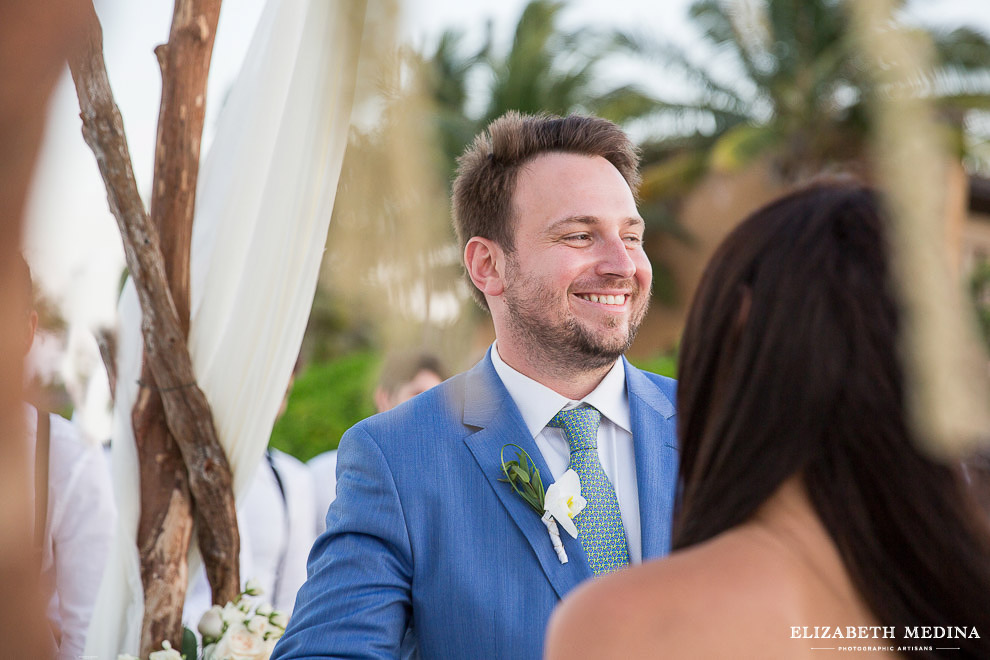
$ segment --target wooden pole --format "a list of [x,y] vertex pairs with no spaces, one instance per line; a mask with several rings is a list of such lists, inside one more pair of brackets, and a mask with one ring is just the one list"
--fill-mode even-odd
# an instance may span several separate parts
[[142,510],[137,535],[146,604],[141,646],[142,656],[159,647],[161,640],[181,641],[181,614],[187,582],[186,554],[191,536],[193,518],[215,601],[223,603],[239,593],[239,541],[229,465],[216,434],[208,402],[196,383],[186,343],[189,319],[188,258],[205,102],[206,80],[221,0],[176,0],[169,43],[156,50],[163,73],[163,92],[157,143],[152,217],[145,212],[134,177],[122,121],[111,92],[102,53],[102,29],[90,2],[85,53],[69,62],[79,98],[84,137],[95,155],[108,190],[108,202],[121,230],[127,266],[136,285],[142,311],[142,332],[145,348],[141,387],[132,417],[140,462]]

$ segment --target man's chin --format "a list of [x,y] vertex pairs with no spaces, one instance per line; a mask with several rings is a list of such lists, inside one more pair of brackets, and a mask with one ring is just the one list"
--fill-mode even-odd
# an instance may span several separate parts
[[583,332],[580,338],[580,351],[586,358],[595,358],[602,362],[613,362],[626,352],[631,344],[634,334],[627,330],[620,333],[613,332],[603,336],[603,333],[595,333]]

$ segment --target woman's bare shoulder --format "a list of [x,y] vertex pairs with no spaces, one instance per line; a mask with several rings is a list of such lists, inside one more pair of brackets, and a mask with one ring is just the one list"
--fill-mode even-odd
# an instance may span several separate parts
[[742,534],[731,531],[697,547],[584,584],[565,599],[552,616],[547,639],[547,658],[657,657],[658,653],[671,657],[773,657],[767,649],[754,646],[755,641],[780,638],[785,645],[789,635],[787,611],[793,607],[794,594],[789,592],[788,580],[769,579],[775,562]]

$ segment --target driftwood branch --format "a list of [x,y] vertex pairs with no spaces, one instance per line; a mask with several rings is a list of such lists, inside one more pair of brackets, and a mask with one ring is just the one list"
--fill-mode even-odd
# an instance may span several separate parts
[[[189,492],[196,505],[197,537],[206,562],[215,601],[224,602],[239,592],[238,560],[239,548],[230,469],[216,434],[208,402],[196,383],[186,344],[188,321],[188,237],[171,240],[173,225],[191,226],[204,106],[205,82],[221,1],[176,0],[170,43],[159,51],[165,81],[156,160],[156,223],[147,215],[137,190],[121,117],[111,93],[102,52],[102,29],[90,2],[87,21],[88,47],[69,62],[80,103],[84,138],[93,151],[107,187],[109,204],[121,232],[127,264],[137,288],[142,312],[145,376],[134,414],[136,436],[142,467],[142,515],[138,542],[142,557],[142,579],[145,589],[145,622],[142,634],[142,656],[166,638],[177,641],[181,638],[181,610],[186,584],[185,550],[189,543],[190,517]],[[168,236],[169,255],[180,264],[165,261],[159,235]],[[180,200],[177,207],[166,199],[173,194]],[[168,271],[183,271],[170,280]]]
[[200,154],[200,146],[205,117],[206,86],[221,2],[217,0],[176,0],[169,41],[155,49],[162,75],[162,94],[156,142],[153,188],[150,209],[152,222],[159,230],[163,256],[169,267],[167,276],[183,331],[188,335],[190,249]]
[[[205,117],[205,98],[209,69],[222,0],[176,0],[169,41],[155,50],[162,73],[162,97],[157,136],[154,179],[151,207],[151,221],[159,230],[169,283],[184,336],[188,336],[189,316],[189,276],[190,248],[200,156],[200,146]],[[217,510],[221,503],[214,494],[196,484],[201,478],[213,482],[214,456],[192,455],[179,443],[190,478],[190,486],[196,506],[197,537],[211,587],[213,602],[224,603],[234,598],[240,591],[238,568],[239,547],[229,466],[218,442],[214,441],[215,449],[223,457],[224,511]]]

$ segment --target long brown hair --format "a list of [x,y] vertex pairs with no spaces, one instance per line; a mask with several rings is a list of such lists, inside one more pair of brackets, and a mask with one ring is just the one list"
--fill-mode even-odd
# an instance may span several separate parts
[[857,589],[878,619],[903,634],[905,626],[975,627],[986,639],[950,639],[964,657],[990,657],[990,534],[955,466],[945,465],[920,452],[908,424],[901,365],[898,358],[899,314],[891,289],[882,204],[876,192],[851,182],[828,182],[799,190],[755,212],[726,238],[707,267],[690,312],[681,346],[678,397],[681,456],[680,497],[674,547],[695,545],[747,520],[791,475],[800,474],[811,501],[839,551]]

